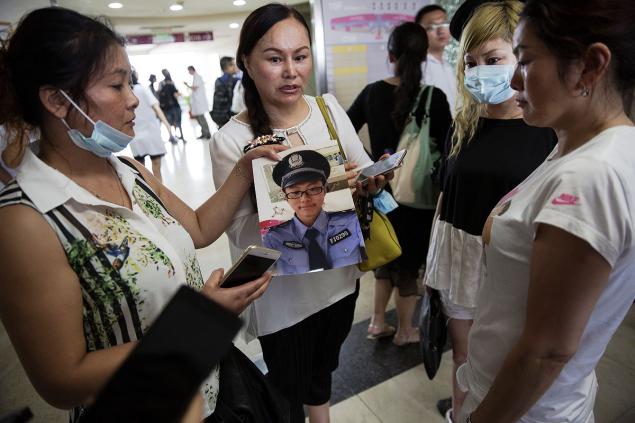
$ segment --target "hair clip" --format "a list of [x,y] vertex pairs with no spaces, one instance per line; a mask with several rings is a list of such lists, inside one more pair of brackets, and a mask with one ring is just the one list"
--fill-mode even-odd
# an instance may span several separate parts
[[281,136],[269,134],[270,135],[262,135],[258,137],[253,140],[243,148],[243,152],[246,153],[251,150],[257,147],[266,145],[281,144],[285,141],[285,138]]

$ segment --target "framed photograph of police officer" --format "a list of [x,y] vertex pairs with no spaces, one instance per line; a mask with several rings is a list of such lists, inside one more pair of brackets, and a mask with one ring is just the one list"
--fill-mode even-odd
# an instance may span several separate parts
[[326,270],[356,264],[362,261],[364,252],[364,242],[350,189],[346,178],[343,159],[336,143],[296,147],[280,153],[281,160],[277,163],[265,158],[253,160],[254,179],[261,234],[263,238],[263,246],[283,252],[276,266],[276,272],[282,275],[295,274]]

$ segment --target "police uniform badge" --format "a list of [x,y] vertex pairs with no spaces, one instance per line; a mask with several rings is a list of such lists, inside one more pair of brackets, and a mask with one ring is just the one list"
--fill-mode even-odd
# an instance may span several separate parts
[[289,158],[288,164],[291,169],[295,169],[302,166],[303,164],[303,160],[301,155],[297,154],[292,154]]

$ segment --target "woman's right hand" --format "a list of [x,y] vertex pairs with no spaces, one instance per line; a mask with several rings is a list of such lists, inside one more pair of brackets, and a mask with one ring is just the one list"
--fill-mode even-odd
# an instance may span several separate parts
[[256,159],[264,157],[275,161],[279,161],[278,153],[285,150],[289,148],[289,147],[283,145],[275,144],[270,144],[268,145],[264,145],[253,148],[243,155],[239,160],[241,167],[245,167],[251,170],[251,162]]
[[220,285],[223,279],[224,273],[223,269],[216,269],[210,276],[202,289],[202,293],[225,308],[238,315],[250,304],[259,297],[263,295],[269,284],[272,276],[270,272],[267,272],[257,279],[239,286],[230,288],[222,288]]

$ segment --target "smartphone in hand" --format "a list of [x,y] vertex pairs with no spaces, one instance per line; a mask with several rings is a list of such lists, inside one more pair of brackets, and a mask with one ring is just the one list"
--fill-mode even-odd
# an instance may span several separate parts
[[186,286],[182,286],[168,303],[127,359],[98,395],[94,403],[80,419],[83,423],[135,422],[179,422],[203,382],[232,347],[232,341],[241,326],[239,318],[202,294]]
[[378,161],[372,165],[367,167],[362,170],[358,177],[358,181],[365,185],[368,181],[368,177],[373,177],[386,174],[401,166],[407,150],[403,149],[391,155],[386,159]]
[[235,287],[254,280],[260,277],[273,266],[281,254],[279,251],[267,248],[252,245],[245,249],[241,256],[231,268],[227,271],[220,287],[227,288]]

